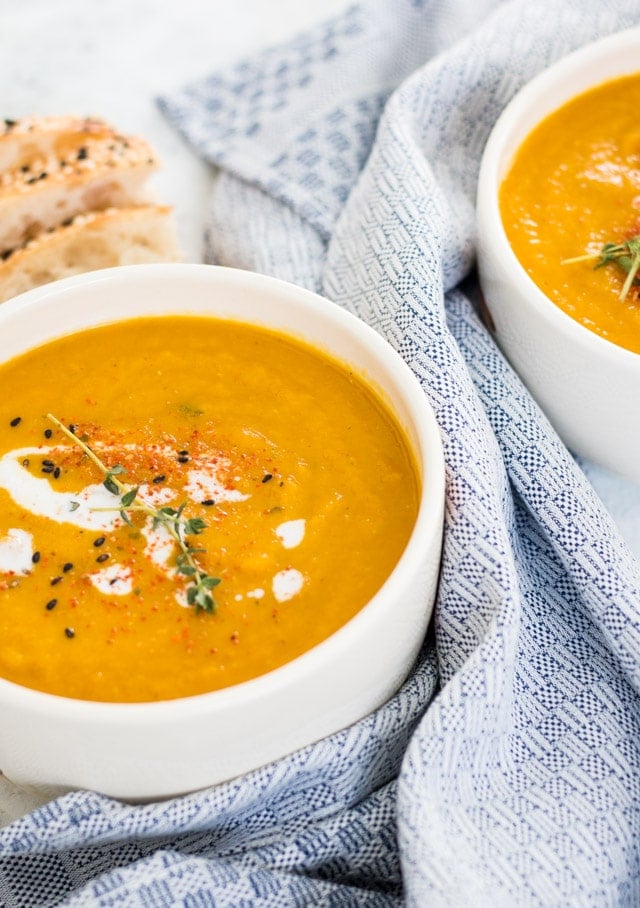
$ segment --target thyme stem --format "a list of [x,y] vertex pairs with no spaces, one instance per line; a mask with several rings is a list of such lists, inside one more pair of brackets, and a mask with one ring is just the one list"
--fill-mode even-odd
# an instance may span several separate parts
[[562,264],[573,264],[593,260],[595,269],[614,263],[626,273],[626,278],[618,297],[621,302],[625,300],[640,271],[640,234],[636,234],[622,243],[606,243],[598,254],[588,254],[563,260]]
[[120,497],[119,506],[112,508],[96,508],[95,511],[117,511],[126,523],[131,524],[128,514],[134,512],[141,512],[152,518],[154,529],[162,525],[180,549],[177,559],[177,571],[186,578],[190,585],[187,591],[187,602],[198,611],[213,613],[217,607],[211,591],[220,583],[220,579],[209,575],[201,570],[194,556],[194,552],[202,553],[206,550],[192,548],[186,540],[187,535],[200,535],[208,526],[202,518],[186,518],[182,517],[186,502],[177,508],[167,507],[155,508],[138,497],[139,487],[122,482],[118,477],[126,471],[119,465],[107,467],[89,445],[77,436],[52,414],[48,413],[47,418],[70,440],[81,449],[104,475],[103,485],[113,494]]

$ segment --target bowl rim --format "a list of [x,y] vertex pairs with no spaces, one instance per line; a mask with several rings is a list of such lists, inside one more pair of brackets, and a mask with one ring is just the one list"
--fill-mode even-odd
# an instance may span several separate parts
[[[445,479],[444,454],[440,432],[433,410],[418,380],[406,362],[376,330],[337,304],[305,288],[272,276],[230,267],[197,263],[153,263],[117,266],[72,276],[35,288],[9,300],[0,306],[0,329],[18,313],[23,317],[46,301],[48,305],[55,304],[55,298],[77,288],[97,283],[120,283],[148,275],[150,280],[203,278],[264,287],[316,311],[322,310],[344,331],[365,342],[374,355],[402,381],[402,395],[410,411],[418,442],[424,451],[413,450],[414,457],[422,474],[419,510],[410,537],[395,567],[371,599],[348,621],[328,637],[288,662],[263,674],[228,687],[193,695],[156,701],[121,702],[77,699],[27,687],[0,677],[0,705],[7,702],[35,713],[46,713],[50,719],[114,721],[121,726],[154,725],[175,718],[188,719],[198,715],[226,711],[287,688],[295,689],[296,682],[317,671],[322,665],[327,654],[344,652],[358,636],[360,627],[386,608],[385,602],[401,593],[409,578],[419,572],[423,551],[438,535],[442,540]],[[70,332],[48,332],[50,340],[82,330],[77,328]],[[90,323],[96,326],[109,323],[108,319],[97,319]],[[0,365],[9,359],[0,350]],[[33,348],[45,343],[47,339],[34,343]],[[179,309],[176,314],[188,314],[188,310]]]
[[[545,118],[577,95],[624,75],[640,74],[640,62],[631,68],[617,54],[630,50],[640,50],[640,26],[633,26],[588,43],[561,58],[540,72],[519,89],[503,110],[492,128],[482,156],[478,177],[476,205],[478,228],[478,246],[482,253],[491,254],[502,262],[502,270],[510,273],[537,314],[550,322],[552,327],[579,344],[585,351],[640,372],[640,353],[628,349],[591,330],[566,313],[539,288],[519,261],[508,240],[499,208],[499,188],[515,153],[527,136]],[[530,108],[546,96],[553,99],[545,105],[545,111],[525,127],[521,124]],[[584,73],[580,88],[561,92],[559,101],[555,89],[570,77]],[[609,75],[590,74],[590,67],[601,61],[611,61]],[[505,149],[513,139],[514,132],[519,138],[509,156]]]

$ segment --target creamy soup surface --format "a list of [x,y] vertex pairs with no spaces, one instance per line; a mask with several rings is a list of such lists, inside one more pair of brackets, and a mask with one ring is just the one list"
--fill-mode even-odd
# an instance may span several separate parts
[[[226,687],[280,666],[326,638],[355,615],[383,583],[403,552],[418,513],[419,483],[413,457],[402,431],[373,390],[339,363],[308,346],[266,330],[209,318],[175,316],[141,319],[100,327],[54,341],[0,366],[2,397],[0,420],[0,676],[28,687],[72,698],[120,702],[172,699]],[[155,522],[148,510],[183,507],[178,521],[202,520],[200,533],[182,533],[201,575],[220,582],[209,588],[214,610],[188,604],[194,576],[177,570],[182,552],[164,524]],[[115,493],[104,486],[105,475],[81,446],[88,446],[122,485]],[[73,431],[78,444],[47,417],[49,413]],[[122,488],[137,490],[130,506],[124,508]]]
[[521,145],[500,190],[500,205],[505,231],[516,255],[537,286],[564,311],[592,331],[625,348],[640,353],[640,287],[636,281],[622,300],[620,296],[627,275],[624,269],[615,263],[596,268],[598,257],[605,244],[619,245],[640,234],[640,74],[634,74],[599,86],[571,100],[541,122]]

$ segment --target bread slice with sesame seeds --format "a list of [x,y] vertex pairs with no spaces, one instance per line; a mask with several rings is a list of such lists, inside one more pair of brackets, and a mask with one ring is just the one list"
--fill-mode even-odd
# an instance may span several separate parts
[[170,207],[144,204],[138,207],[112,208],[80,215],[64,226],[43,232],[13,251],[0,256],[0,302],[40,285],[79,273],[119,265],[178,260],[177,244]]
[[95,118],[51,117],[27,117],[20,120],[5,120],[0,123],[0,254],[20,247],[43,231],[48,231],[83,213],[114,207],[126,207],[147,201],[145,182],[158,165],[154,152],[143,138],[123,135],[103,121]]
[[82,117],[64,116],[29,116],[18,120],[6,119],[0,122],[0,173],[16,170],[36,171],[43,168],[45,161],[56,160],[63,161],[75,160],[78,152],[86,143],[108,139],[117,135],[114,128],[101,119],[90,117]]

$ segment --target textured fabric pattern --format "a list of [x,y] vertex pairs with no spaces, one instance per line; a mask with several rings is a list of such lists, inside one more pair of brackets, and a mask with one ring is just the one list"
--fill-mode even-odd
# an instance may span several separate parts
[[374,326],[398,350],[419,378],[441,426],[447,467],[446,523],[442,571],[433,629],[415,671],[395,697],[374,715],[333,737],[236,781],[166,803],[132,807],[86,792],[68,795],[0,831],[0,901],[7,905],[246,906],[250,905],[421,906],[632,906],[640,903],[640,621],[640,571],[582,474],[505,361],[476,314],[473,263],[475,182],[484,142],[501,109],[522,83],[566,51],[619,28],[640,24],[640,6],[635,2],[472,2],[468,0],[372,0],[300,39],[203,81],[162,102],[164,110],[200,154],[223,168],[212,202],[207,241],[211,261],[268,272],[319,290]]

